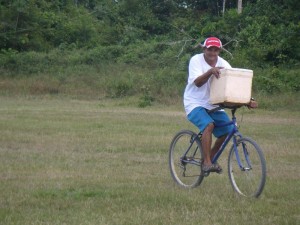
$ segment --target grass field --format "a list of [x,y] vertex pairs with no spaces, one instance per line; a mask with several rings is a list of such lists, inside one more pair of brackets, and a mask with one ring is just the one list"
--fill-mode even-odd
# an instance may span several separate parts
[[[171,106],[163,106],[157,105],[142,109],[122,100],[75,100],[64,97],[2,97],[0,111],[0,224],[7,225],[18,224],[22,225],[45,224],[58,225],[62,224],[73,225],[91,224],[100,225],[142,224],[165,225],[171,224],[238,225],[268,224],[272,225],[283,224],[289,225],[300,224],[300,158],[299,154],[300,144],[300,113],[287,111],[241,110],[238,120],[242,134],[252,137],[259,143],[265,154],[267,162],[267,181],[264,191],[259,199],[246,199],[233,193],[226,171],[221,175],[213,174],[204,180],[200,187],[192,190],[184,190],[175,185],[170,175],[168,165],[168,150],[171,139],[179,129],[191,129],[196,131],[192,125],[187,122],[181,105]],[[220,163],[225,170],[228,151],[226,151]]]

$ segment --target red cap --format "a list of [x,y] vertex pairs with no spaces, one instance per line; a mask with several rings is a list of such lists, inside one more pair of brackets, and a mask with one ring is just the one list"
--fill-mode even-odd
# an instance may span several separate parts
[[218,48],[222,48],[222,43],[218,38],[214,37],[211,37],[207,38],[204,42],[203,46],[207,48],[213,47],[213,46]]

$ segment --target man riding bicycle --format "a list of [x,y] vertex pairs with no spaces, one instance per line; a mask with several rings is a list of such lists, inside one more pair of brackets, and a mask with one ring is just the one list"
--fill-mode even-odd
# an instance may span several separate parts
[[[209,37],[204,42],[202,46],[203,50],[203,53],[195,55],[190,59],[188,73],[188,79],[184,94],[184,106],[188,120],[194,124],[202,133],[202,142],[201,142],[204,155],[202,166],[202,172],[214,172],[221,173],[223,168],[217,163],[212,164],[212,159],[224,141],[227,135],[232,128],[231,126],[215,128],[215,125],[229,122],[230,120],[224,110],[220,110],[210,113],[207,112],[219,106],[210,104],[210,80],[212,76],[219,78],[220,74],[220,69],[225,68],[231,68],[231,65],[226,60],[219,56],[222,49],[222,43],[217,37]],[[251,100],[248,107],[255,108],[257,107],[256,102]],[[212,134],[217,138],[212,148]]]

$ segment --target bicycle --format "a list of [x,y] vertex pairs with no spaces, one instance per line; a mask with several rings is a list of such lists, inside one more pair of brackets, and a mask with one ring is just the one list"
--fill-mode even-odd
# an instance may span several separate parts
[[[259,197],[264,188],[266,180],[266,161],[262,151],[258,144],[253,140],[247,137],[243,137],[238,128],[235,114],[237,110],[242,105],[236,106],[226,106],[222,105],[217,108],[209,111],[209,113],[218,110],[226,108],[231,109],[232,118],[230,122],[217,126],[219,127],[233,125],[233,128],[227,136],[224,142],[212,160],[212,163],[216,163],[219,158],[224,151],[228,143],[232,140],[232,145],[229,152],[228,161],[228,173],[229,179],[234,191],[243,196],[250,197]],[[203,152],[201,145],[201,132],[197,133],[190,130],[180,130],[174,137],[171,143],[169,151],[169,165],[172,176],[176,183],[185,188],[194,188],[200,185],[204,178],[210,174],[202,171]]]

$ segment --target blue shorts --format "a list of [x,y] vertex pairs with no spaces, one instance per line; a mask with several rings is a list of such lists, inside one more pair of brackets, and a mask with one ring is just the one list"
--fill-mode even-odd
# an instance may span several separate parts
[[[208,113],[205,108],[201,107],[196,107],[189,113],[187,117],[189,121],[199,128],[199,129],[202,133],[210,123],[214,123],[215,125],[222,124],[229,122],[230,120],[228,116],[225,111],[216,111],[212,113]],[[229,133],[233,128],[233,125],[229,125],[231,126],[226,126],[222,127],[214,128],[213,132],[214,136],[218,138]]]

